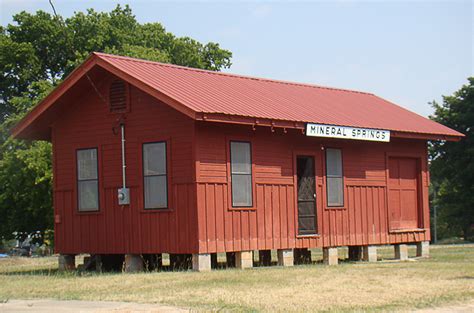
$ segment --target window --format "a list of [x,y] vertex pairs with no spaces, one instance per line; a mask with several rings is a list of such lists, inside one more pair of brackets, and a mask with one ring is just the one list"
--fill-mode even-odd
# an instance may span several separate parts
[[342,153],[340,149],[335,149],[328,148],[326,151],[326,177],[327,199],[327,206],[332,207],[342,207],[344,204],[343,185],[342,162]]
[[98,178],[98,172],[97,151],[96,147],[91,149],[85,149],[77,150],[77,183],[78,205],[78,211],[95,211],[99,210],[99,201]]
[[231,141],[230,144],[231,170],[232,198],[232,207],[253,207],[252,194],[252,190],[251,147],[250,142],[243,142]]
[[109,90],[109,100],[110,112],[115,113],[122,113],[127,111],[127,96],[126,83],[121,80],[116,80],[111,83]]
[[145,209],[162,209],[168,207],[167,176],[166,142],[157,142],[155,143],[149,143],[143,144],[143,165],[144,187],[144,203]]

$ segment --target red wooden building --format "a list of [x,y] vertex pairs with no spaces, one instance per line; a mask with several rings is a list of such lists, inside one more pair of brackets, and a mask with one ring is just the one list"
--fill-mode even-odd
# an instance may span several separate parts
[[194,267],[201,270],[210,268],[211,254],[222,252],[235,252],[237,265],[242,267],[251,266],[251,251],[278,250],[279,264],[292,265],[294,251],[299,257],[307,255],[307,248],[324,248],[326,263],[337,262],[337,247],[349,246],[355,254],[362,252],[367,260],[373,260],[376,245],[394,244],[399,257],[404,258],[406,243],[419,243],[419,253],[423,253],[430,238],[428,196],[427,140],[459,140],[463,135],[369,93],[213,72],[99,53],[94,53],[71,74],[15,127],[12,133],[17,138],[52,141],[53,147],[55,242],[57,252],[67,257],[81,253],[101,255],[126,254],[132,261],[137,255],[160,254],[192,254]]

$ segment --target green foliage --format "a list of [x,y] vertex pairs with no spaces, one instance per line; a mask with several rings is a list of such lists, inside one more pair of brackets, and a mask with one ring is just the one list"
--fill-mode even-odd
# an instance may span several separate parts
[[69,40],[62,28],[58,19],[54,18],[49,14],[39,10],[35,15],[23,11],[13,16],[13,20],[17,25],[9,24],[6,29],[11,40],[20,44],[27,44],[31,46],[38,61],[35,68],[37,72],[36,74],[43,79],[50,79],[53,83],[61,78],[64,66],[66,65],[69,58],[67,47]]
[[54,230],[52,229],[46,229],[44,233],[44,243],[46,246],[54,248]]
[[[12,97],[21,96],[31,83],[40,80],[48,80],[55,85],[79,64],[93,51],[113,53],[212,70],[217,70],[230,67],[231,52],[220,48],[219,44],[211,42],[204,44],[188,37],[178,37],[166,31],[160,23],[150,23],[142,24],[138,23],[129,6],[122,7],[119,5],[110,12],[97,12],[90,8],[86,13],[78,12],[69,18],[56,17],[40,10],[34,14],[22,12],[13,16],[14,23],[0,29],[0,69],[4,75],[0,80],[0,98],[6,104]],[[0,117],[0,123],[5,119],[6,111]]]
[[13,231],[24,231],[28,232],[53,228],[51,193],[52,174],[51,169],[51,145],[46,142],[30,142],[11,139],[8,132],[17,122],[55,86],[61,82],[70,72],[94,51],[110,53],[212,70],[217,70],[230,67],[231,52],[221,49],[217,43],[204,44],[187,37],[181,38],[169,33],[160,23],[138,23],[130,8],[118,6],[110,12],[97,12],[90,8],[87,12],[78,12],[66,19],[41,11],[31,14],[23,11],[13,16],[14,23],[0,29],[0,119],[0,237],[11,238]]
[[0,122],[9,113],[12,108],[8,101],[11,98],[25,92],[30,84],[38,79],[37,74],[39,71],[38,63],[33,47],[28,43],[21,42],[19,43],[14,41],[2,31],[0,34],[0,71],[4,74],[0,79]]
[[436,192],[433,203],[438,209],[438,229],[440,238],[458,236],[470,240],[474,239],[474,110],[474,76],[468,79],[469,83],[465,85],[451,96],[443,96],[443,104],[431,103],[436,112],[431,118],[436,121],[467,135],[460,142],[433,142],[430,146],[432,187]]
[[8,131],[25,113],[31,106],[31,98],[36,99],[44,97],[52,88],[51,84],[46,81],[39,81],[31,84],[31,88],[21,97],[14,97],[10,102],[12,109],[8,117],[0,126],[0,174],[0,215],[2,219],[0,226],[0,234],[10,239],[13,232],[18,230],[30,232],[36,230],[42,230],[53,227],[52,220],[51,183],[52,179],[51,162],[51,145],[47,142],[29,142],[16,140],[8,136]]

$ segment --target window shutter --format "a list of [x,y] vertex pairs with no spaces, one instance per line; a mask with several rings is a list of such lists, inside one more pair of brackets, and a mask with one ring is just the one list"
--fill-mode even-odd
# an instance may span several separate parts
[[115,113],[121,113],[127,111],[127,100],[126,83],[121,80],[116,80],[111,83],[109,91],[109,100],[110,112]]

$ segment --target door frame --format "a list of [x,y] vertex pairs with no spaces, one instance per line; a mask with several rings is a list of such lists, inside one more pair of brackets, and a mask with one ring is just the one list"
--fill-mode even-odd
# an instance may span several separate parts
[[[298,150],[293,150],[293,175],[294,195],[293,199],[294,203],[294,207],[295,225],[294,223],[296,239],[297,238],[320,237],[322,232],[322,214],[321,189],[323,185],[322,178],[322,165],[321,152],[316,149],[312,150]],[[299,234],[298,231],[299,227],[298,220],[298,197],[297,174],[297,156],[306,156],[313,157],[314,163],[313,162],[314,170],[315,190],[316,196],[315,203],[316,225],[316,234]]]
[[[423,230],[425,226],[424,218],[425,218],[424,214],[423,189],[423,156],[417,153],[401,153],[387,152],[385,158],[385,180],[386,186],[385,197],[387,212],[387,224],[389,232],[408,232],[416,230]],[[389,158],[402,158],[415,159],[416,163],[417,179],[417,228],[414,229],[410,228],[392,228],[391,224],[389,202]]]

